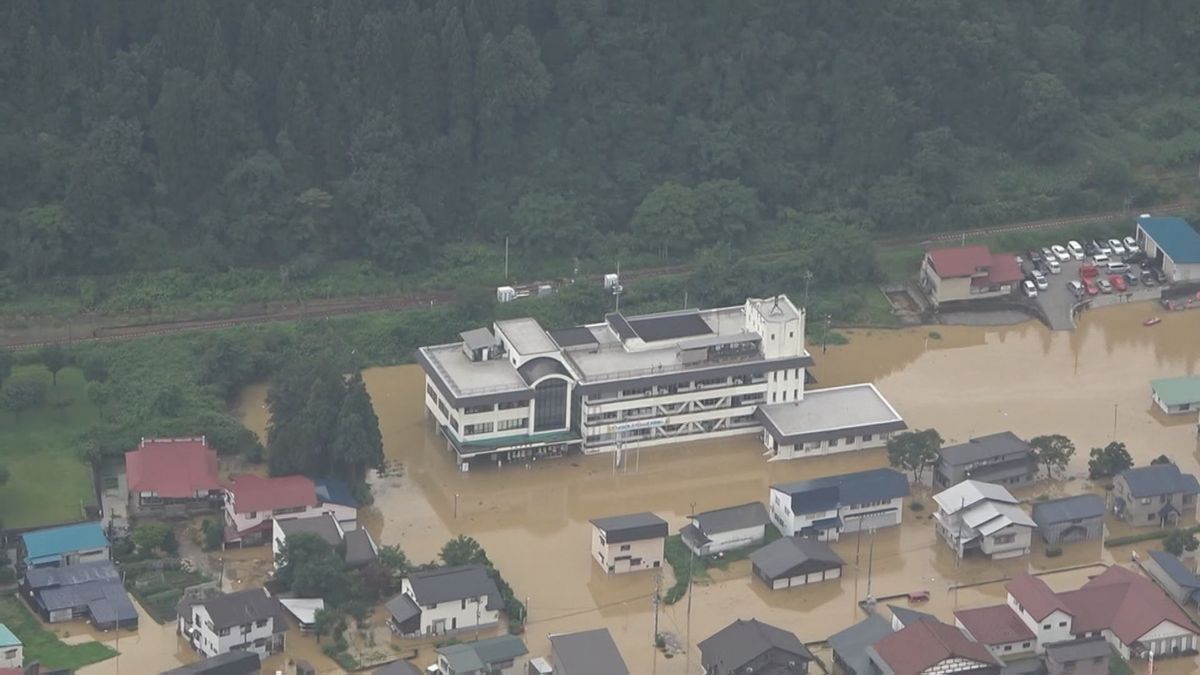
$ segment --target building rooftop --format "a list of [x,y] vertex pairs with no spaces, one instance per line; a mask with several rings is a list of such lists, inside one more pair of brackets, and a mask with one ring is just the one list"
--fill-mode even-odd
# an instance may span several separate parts
[[1200,402],[1200,375],[1155,379],[1150,382],[1152,388],[1155,394],[1165,405],[1174,406]]
[[828,544],[804,537],[792,536],[779,539],[756,551],[751,556],[752,564],[769,578],[777,578],[806,563],[811,563],[813,571],[843,566],[845,562]]
[[988,536],[999,530],[1014,524],[1026,527],[1036,527],[1036,523],[1018,505],[992,501],[985,501],[975,503],[962,512],[962,522],[968,527],[979,531],[983,536]]
[[935,615],[906,607],[895,605],[887,605],[895,620],[899,622],[901,626],[906,626],[917,621],[925,621],[942,622]]
[[568,673],[580,673],[586,675],[629,675],[629,670],[608,630],[603,628],[568,634],[551,634],[549,638],[552,649],[563,670]]
[[971,640],[957,627],[939,622],[917,621],[890,635],[883,638],[869,648],[889,666],[895,675],[919,675],[929,668],[948,659],[958,658],[994,666],[996,661],[985,646]]
[[315,623],[317,611],[325,609],[324,599],[319,598],[280,598],[280,604],[303,625],[311,625]]
[[1150,550],[1149,555],[1172,580],[1182,588],[1193,591],[1200,590],[1200,576],[1183,564],[1179,558],[1169,552],[1160,550]]
[[110,545],[99,522],[85,522],[75,524],[33,531],[21,535],[26,554],[26,564],[33,565],[51,563],[60,559],[63,554],[75,551],[105,548]]
[[466,643],[461,643],[438,648],[437,653],[446,659],[447,663],[453,673],[467,673],[479,671],[490,671],[489,665],[512,660],[528,653],[528,649],[521,639],[513,635],[503,635],[498,637]]
[[1174,463],[1168,463],[1127,469],[1120,474],[1127,484],[1132,498],[1142,498],[1179,493],[1193,495],[1200,493],[1200,484],[1194,475],[1182,472]]
[[370,672],[374,675],[425,675],[422,670],[405,660],[400,659],[379,667]]
[[617,543],[662,537],[668,536],[668,525],[666,521],[654,514],[649,512],[640,513],[592,519],[591,524],[605,532],[607,543]]
[[1138,224],[1175,263],[1180,264],[1200,263],[1200,236],[1185,219],[1177,217],[1139,217]]
[[794,633],[754,619],[738,619],[724,628],[698,643],[701,654],[701,660],[706,672],[735,673],[762,654],[774,648],[794,655],[799,659],[810,661],[815,657]]
[[1144,576],[1119,565],[1113,565],[1083,585],[1080,589],[1059,594],[1060,599],[1070,608],[1073,618],[1072,631],[1077,634],[1108,629],[1125,644],[1133,644],[1165,620],[1194,633],[1199,631],[1189,616],[1155,584]]
[[36,590],[51,587],[76,585],[96,581],[120,581],[121,577],[114,564],[109,560],[56,567],[30,568],[26,571],[25,578],[26,585],[31,589]]
[[[201,605],[206,609],[215,628],[221,629],[256,621],[279,617],[282,612],[282,606],[278,600],[270,595],[262,588],[253,588],[235,592],[218,595],[199,602],[190,603],[194,605]],[[275,631],[280,632],[286,629],[286,621],[283,625],[275,624]]]
[[464,396],[507,391],[528,391],[529,387],[513,365],[506,359],[491,359],[484,361],[472,361],[463,353],[460,342],[441,345],[421,347],[417,353],[429,367],[441,376],[441,381],[457,396]]
[[770,521],[764,505],[760,502],[751,502],[741,505],[728,507],[696,514],[694,518],[698,523],[700,531],[708,535],[762,525]]
[[496,332],[503,334],[511,345],[513,350],[524,356],[528,356],[557,351],[556,345],[538,321],[532,317],[513,318],[495,321]]
[[340,479],[325,477],[327,478],[317,478],[313,480],[317,498],[323,503],[335,504],[357,508],[359,504],[348,485]]
[[1094,494],[1081,494],[1047,501],[1035,502],[1032,508],[1032,518],[1042,527],[1053,524],[1105,516],[1104,498]]
[[1029,445],[1010,431],[1001,432],[973,438],[965,443],[943,447],[939,452],[940,458],[948,464],[958,466],[1009,455],[1029,452]]
[[495,346],[497,342],[491,331],[486,328],[475,328],[460,333],[459,335],[466,347],[472,351],[482,349],[489,348]]
[[163,672],[162,675],[248,675],[252,673],[256,674],[260,672],[260,657],[256,652],[245,650],[236,650],[210,657]]
[[1005,585],[1006,590],[1034,620],[1040,621],[1054,612],[1060,611],[1069,615],[1071,611],[1061,599],[1041,578],[1028,574],[1018,574]]
[[0,623],[0,647],[11,647],[23,644],[15,635],[5,624]]
[[238,474],[230,477],[230,484],[226,487],[233,496],[233,505],[236,513],[267,512],[284,508],[307,507],[316,506],[318,502],[314,482],[307,477],[300,475],[265,477],[252,474]]
[[975,640],[990,646],[1034,640],[1035,636],[1015,612],[1006,604],[954,611],[954,615],[959,622]]
[[275,527],[282,531],[288,537],[300,534],[311,534],[316,536],[327,543],[332,547],[336,547],[342,542],[343,532],[334,517],[326,512],[320,515],[305,518],[275,519]]
[[869,674],[869,659],[866,649],[893,632],[890,622],[881,615],[873,614],[866,619],[829,637],[828,642],[835,654],[855,673],[865,675]]
[[984,245],[973,245],[969,246],[953,247],[930,250],[927,254],[933,266],[935,272],[942,278],[968,277],[986,271],[991,263],[991,254],[989,248]]
[[885,499],[907,496],[910,492],[908,481],[904,475],[892,469],[881,468],[771,486],[771,489],[791,496],[791,508],[794,513],[809,513],[834,509],[843,504],[860,504]]
[[207,446],[205,438],[165,439],[143,439],[138,449],[125,453],[128,487],[131,492],[152,492],[161,498],[191,498],[197,494],[220,489],[217,456],[215,451]]
[[1103,672],[1107,672],[1107,662],[1112,650],[1108,643],[1103,637],[1098,636],[1090,638],[1079,639],[1045,645],[1045,653],[1048,659],[1054,663],[1061,664],[1099,658],[1104,658],[1106,667]]
[[999,485],[971,480],[966,480],[934,495],[933,498],[943,512],[952,515],[981,501],[991,501],[1010,504],[1017,504],[1016,500],[1007,489]]
[[481,564],[459,566],[439,568],[426,571],[412,572],[408,577],[416,602],[422,605],[432,605],[448,601],[484,596],[488,597],[487,610],[497,610],[503,607],[498,587]]
[[807,391],[799,401],[759,406],[756,416],[776,435],[785,438],[789,443],[805,441],[827,432],[844,432],[850,429],[880,433],[905,429],[907,425],[898,413],[871,382],[831,388]]

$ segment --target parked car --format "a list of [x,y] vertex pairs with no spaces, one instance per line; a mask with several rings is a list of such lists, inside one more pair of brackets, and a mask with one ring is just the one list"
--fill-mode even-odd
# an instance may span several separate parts
[[1102,266],[1106,266],[1110,259],[1107,253],[1101,252],[1093,255],[1092,260],[1094,265],[1098,267]]
[[1099,292],[1098,286],[1093,279],[1089,278],[1084,281],[1084,285],[1085,291],[1088,296],[1096,296]]
[[1107,264],[1107,271],[1110,273],[1115,273],[1122,274],[1130,268],[1126,263],[1120,261],[1110,260]]
[[1061,263],[1057,260],[1052,259],[1045,262],[1048,270],[1051,274],[1060,274],[1062,270]]
[[1076,240],[1070,240],[1067,244],[1067,248],[1072,258],[1078,261],[1083,259],[1085,255],[1084,247]]
[[1084,293],[1084,288],[1083,284],[1079,281],[1075,280],[1068,281],[1068,287],[1071,292],[1077,297],[1081,297]]
[[1137,264],[1141,265],[1148,262],[1148,258],[1143,251],[1138,250],[1126,256],[1124,260],[1130,264]]
[[1157,285],[1157,281],[1155,276],[1151,270],[1147,269],[1143,269],[1141,273],[1141,280],[1144,285],[1150,287]]
[[1136,253],[1140,251],[1140,247],[1138,246],[1136,241],[1134,237],[1130,236],[1126,236],[1123,240],[1124,245],[1126,249],[1129,253]]
[[1033,271],[1033,281],[1039,290],[1048,290],[1049,286],[1047,279],[1040,271]]
[[1116,255],[1123,255],[1127,252],[1121,239],[1113,238],[1108,241],[1108,243],[1112,253]]
[[1041,254],[1035,249],[1030,248],[1028,252],[1029,259],[1031,263],[1036,265],[1038,263],[1042,260]]
[[1139,274],[1135,269],[1131,268],[1125,272],[1124,276],[1130,286],[1134,286],[1138,284],[1139,280]]
[[1106,255],[1111,254],[1112,252],[1108,245],[1102,240],[1093,240],[1093,246],[1096,253],[1103,253]]
[[1113,274],[1108,277],[1109,282],[1110,282],[1115,290],[1119,292],[1125,292],[1128,288],[1125,277],[1121,275]]
[[1045,246],[1040,249],[1041,254],[1044,259],[1052,259],[1056,257],[1052,249],[1048,246]]
[[1035,285],[1033,281],[1025,280],[1022,285],[1023,290],[1026,297],[1031,298],[1035,298],[1038,294],[1038,290]]
[[1111,294],[1113,290],[1113,286],[1109,280],[1104,278],[1098,278],[1097,284],[1101,292],[1107,294]]
[[1080,268],[1079,273],[1081,279],[1090,279],[1098,276],[1099,272],[1095,266],[1090,264],[1083,264]]
[[1061,262],[1065,262],[1071,260],[1071,255],[1063,245],[1057,244],[1051,246],[1051,250],[1057,260]]

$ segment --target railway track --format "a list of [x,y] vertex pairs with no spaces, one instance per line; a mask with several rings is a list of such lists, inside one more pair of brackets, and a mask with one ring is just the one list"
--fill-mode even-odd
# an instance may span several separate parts
[[[133,339],[198,331],[226,329],[237,326],[301,320],[329,318],[382,311],[412,309],[452,303],[456,297],[452,291],[435,291],[334,301],[317,301],[235,316],[101,326],[82,336],[49,335],[36,339],[0,339],[0,350],[17,350],[38,348],[46,345]],[[911,246],[956,241],[1008,233],[1032,231],[1092,223],[1111,222],[1132,216],[1129,211],[1120,210],[1077,216],[1013,223],[980,228],[880,240],[876,243],[880,250],[892,250]],[[691,265],[671,265],[659,267],[628,270],[622,273],[623,281],[634,281],[691,272]],[[1192,200],[1146,207],[1142,210],[1161,214],[1182,212],[1195,205]],[[785,259],[791,251],[750,256],[750,260],[769,261]]]

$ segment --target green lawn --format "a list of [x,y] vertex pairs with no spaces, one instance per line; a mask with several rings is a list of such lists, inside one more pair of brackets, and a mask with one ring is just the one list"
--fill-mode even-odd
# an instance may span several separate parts
[[37,619],[16,595],[0,597],[0,623],[4,623],[23,643],[25,662],[38,661],[45,670],[72,670],[113,657],[118,653],[106,645],[96,642],[90,642],[73,645],[64,644],[53,632],[45,630]]
[[[81,520],[83,505],[95,505],[90,466],[80,461],[76,448],[79,435],[91,427],[99,417],[97,411],[87,398],[84,378],[78,368],[66,368],[59,372],[57,385],[49,387],[47,404],[39,409],[21,414],[18,418],[7,412],[0,413],[0,462],[10,470],[10,479],[0,490],[0,515],[6,528],[20,528]],[[50,376],[43,366],[16,367],[12,376]]]

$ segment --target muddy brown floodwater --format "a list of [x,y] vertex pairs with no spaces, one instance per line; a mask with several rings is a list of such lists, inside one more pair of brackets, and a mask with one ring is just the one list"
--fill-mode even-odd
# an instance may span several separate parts
[[[403,467],[399,473],[375,480],[376,504],[360,517],[382,544],[399,544],[413,561],[433,560],[444,542],[461,533],[477,538],[529,609],[527,641],[532,656],[548,654],[548,634],[607,626],[634,674],[685,675],[686,657],[665,658],[654,649],[653,573],[607,577],[589,556],[589,518],[646,510],[654,511],[680,528],[688,512],[765,499],[770,484],[887,465],[884,451],[767,464],[755,439],[715,441],[644,451],[615,473],[611,457],[578,457],[462,474],[422,416],[423,374],[416,365],[373,369],[364,375],[381,423],[388,460]],[[1196,372],[1200,357],[1200,311],[1166,315],[1161,325],[1145,329],[1140,322],[1157,311],[1146,303],[1102,309],[1085,315],[1074,333],[1052,333],[1034,322],[1010,327],[936,327],[942,338],[929,338],[929,329],[850,331],[850,344],[813,351],[821,387],[873,380],[914,428],[937,427],[948,442],[1007,429],[1026,437],[1047,433],[1064,433],[1080,446],[1068,479],[1025,489],[1022,498],[1100,489],[1083,480],[1088,449],[1111,441],[1114,427],[1140,465],[1165,452],[1186,470],[1200,471],[1195,419],[1166,419],[1151,410],[1148,379]],[[1076,587],[1101,568],[1088,565],[1129,561],[1130,549],[1104,550],[1098,541],[1069,545],[1061,557],[1046,558],[1039,546],[1030,558],[993,563],[970,558],[960,562],[937,540],[927,511],[906,511],[904,525],[861,539],[849,537],[834,546],[848,563],[842,580],[789,591],[771,592],[750,578],[749,561],[736,562],[694,589],[690,629],[692,645],[739,617],[754,617],[793,630],[805,641],[818,641],[862,618],[855,602],[870,593],[878,598],[926,589],[932,598],[921,608],[949,620],[953,609],[1003,601],[1002,583],[953,590],[957,584],[987,581],[1022,571],[1086,566],[1046,577],[1051,586]],[[246,425],[260,434],[266,427],[265,386],[245,391],[237,407]],[[687,600],[661,610],[659,628],[687,641]],[[1157,663],[1159,673],[1196,672],[1197,662],[1176,660]],[[168,627],[162,640],[155,650],[175,650],[174,632]],[[423,647],[418,664],[432,662],[428,647]],[[698,672],[698,650],[692,649],[692,672]],[[123,662],[132,658],[122,639]],[[914,497],[928,503],[927,492]]]

